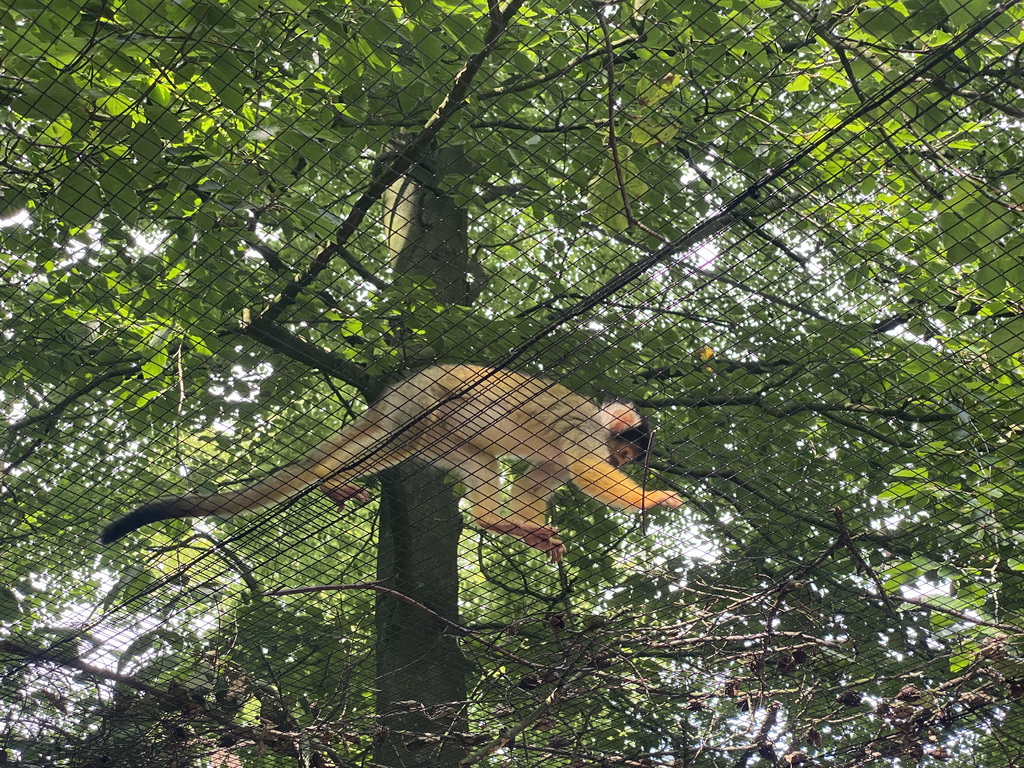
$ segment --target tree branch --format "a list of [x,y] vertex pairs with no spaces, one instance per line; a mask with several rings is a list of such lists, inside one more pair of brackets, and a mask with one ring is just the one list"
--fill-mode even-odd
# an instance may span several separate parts
[[382,164],[366,189],[354,203],[348,216],[335,231],[334,240],[323,248],[307,269],[285,288],[278,300],[263,313],[259,320],[275,321],[319,275],[329,264],[333,257],[340,254],[374,204],[391,184],[406,174],[425,153],[438,133],[465,104],[474,80],[507,28],[510,21],[526,0],[511,0],[503,11],[495,4],[490,14],[490,24],[484,38],[484,45],[477,53],[470,56],[456,77],[450,90],[424,125],[422,130]]
[[101,374],[96,375],[90,380],[47,408],[40,408],[7,427],[8,432],[14,432],[37,423],[55,418],[72,405],[75,401],[91,392],[110,379],[129,376],[135,374],[140,369],[134,362],[124,366],[113,368]]
[[783,418],[806,412],[825,414],[836,413],[852,413],[913,423],[926,423],[946,421],[957,418],[955,413],[935,411],[924,413],[915,413],[903,408],[884,407],[854,402],[835,403],[817,402],[794,402],[776,405],[769,403],[765,397],[757,394],[736,396],[724,395],[701,398],[669,398],[637,400],[637,404],[645,408],[658,409],[673,407],[695,408],[712,407],[757,406],[769,414]]
[[524,80],[495,88],[479,95],[479,99],[493,99],[509,94],[534,89],[570,72],[581,64],[591,59],[607,55],[609,51],[638,42],[640,39],[639,35],[628,35],[614,41],[610,41],[599,49],[586,52],[577,56],[560,68],[531,80]]
[[293,360],[324,372],[358,389],[362,394],[366,395],[373,391],[374,381],[361,366],[335,354],[320,346],[304,339],[265,317],[261,317],[240,329],[243,334],[283,354]]

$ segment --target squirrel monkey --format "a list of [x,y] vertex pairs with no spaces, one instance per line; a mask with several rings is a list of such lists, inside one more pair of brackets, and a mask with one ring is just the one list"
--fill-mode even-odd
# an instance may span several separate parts
[[[264,480],[235,491],[165,497],[149,502],[105,527],[101,540],[107,544],[146,524],[167,519],[217,515],[225,517],[278,504],[316,483],[336,502],[366,496],[352,481],[415,458],[457,473],[465,485],[475,524],[483,529],[520,538],[526,545],[546,553],[552,562],[561,561],[565,547],[544,516],[550,495],[568,481],[595,500],[622,509],[644,510],[658,505],[679,508],[683,500],[671,491],[647,491],[617,468],[648,453],[652,437],[648,424],[631,403],[611,400],[600,406],[554,382],[508,371],[469,365],[438,365],[423,370],[392,386],[357,420],[293,465],[277,470]],[[533,466],[512,483],[503,506],[500,457],[515,457]]]

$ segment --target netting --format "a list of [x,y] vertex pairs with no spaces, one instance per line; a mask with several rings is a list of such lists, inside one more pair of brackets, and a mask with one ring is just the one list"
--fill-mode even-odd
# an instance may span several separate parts
[[[1021,471],[1024,330],[1023,13],[1018,4],[955,0],[816,4],[794,0],[639,1],[631,3],[266,2],[13,0],[0,11],[0,401],[4,410],[0,616],[1,764],[32,766],[626,766],[1012,766],[1024,763],[1023,482]],[[652,420],[653,449],[616,473],[614,404],[629,403]],[[100,543],[103,527],[143,506],[115,542]]]

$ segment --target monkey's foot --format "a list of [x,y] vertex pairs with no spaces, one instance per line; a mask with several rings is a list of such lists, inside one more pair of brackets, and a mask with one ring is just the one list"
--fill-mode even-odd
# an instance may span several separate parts
[[505,518],[498,518],[492,521],[477,521],[478,525],[486,530],[512,536],[521,540],[528,546],[535,548],[547,554],[550,562],[557,563],[562,560],[565,552],[565,547],[557,535],[557,529],[549,526],[542,525],[525,520],[516,520]]
[[364,503],[370,500],[370,493],[360,486],[346,485],[336,487],[320,486],[328,499],[338,504],[340,511],[344,508],[346,502],[352,500]]

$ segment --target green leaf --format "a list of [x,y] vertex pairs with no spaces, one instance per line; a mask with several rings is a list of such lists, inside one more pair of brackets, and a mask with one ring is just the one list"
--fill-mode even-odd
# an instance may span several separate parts
[[671,125],[663,125],[654,119],[650,119],[633,123],[630,128],[629,139],[632,144],[641,147],[656,146],[670,143],[678,133],[678,129]]
[[168,645],[178,647],[184,642],[183,636],[172,630],[164,628],[156,628],[140,635],[129,643],[119,655],[117,666],[118,671],[123,671],[130,662],[134,661],[136,657],[144,655],[148,652],[163,645]]
[[27,84],[19,88],[20,94],[13,99],[11,107],[15,112],[28,118],[55,121],[67,112],[77,106],[77,92],[68,87],[57,80],[45,80],[41,79],[34,84]]
[[863,9],[857,16],[857,22],[863,30],[879,40],[889,39],[899,42],[903,42],[912,36],[906,16],[897,12],[893,6],[883,6]]
[[142,409],[152,400],[162,394],[159,390],[150,390],[137,397],[134,402],[135,407]]
[[234,111],[239,111],[245,103],[247,98],[246,90],[250,83],[249,78],[245,77],[245,66],[239,56],[233,50],[224,50],[210,65],[205,72],[206,79],[210,84],[218,97],[225,106]]
[[987,14],[992,8],[987,0],[940,0],[941,5],[947,12],[949,21],[958,29],[963,29],[971,24],[980,17]]
[[166,108],[170,106],[172,99],[172,94],[170,89],[162,83],[158,82],[154,82],[149,92],[150,96],[156,104]]
[[93,221],[102,210],[103,198],[102,191],[92,170],[83,165],[77,165],[67,170],[55,194],[48,203],[49,210],[57,217],[64,220],[68,225],[74,228],[84,227]]
[[810,77],[804,74],[800,74],[786,86],[786,91],[794,92],[807,91],[810,86]]
[[0,190],[0,219],[7,218],[24,209],[29,199],[27,194],[22,188],[8,187]]
[[142,593],[153,582],[153,576],[150,571],[141,564],[128,562],[121,571],[119,579],[103,598],[103,606],[110,607],[119,601],[123,602],[128,601]]
[[683,79],[682,75],[669,73],[655,80],[651,80],[642,75],[638,79],[635,91],[636,95],[635,103],[639,106],[645,106],[651,108],[655,107],[676,91]]
[[97,108],[109,115],[116,116],[139,110],[136,101],[123,94],[114,94],[109,96],[104,96],[97,100]]
[[957,652],[951,655],[949,663],[949,669],[952,674],[958,674],[973,662],[976,658],[976,648],[969,648]]

